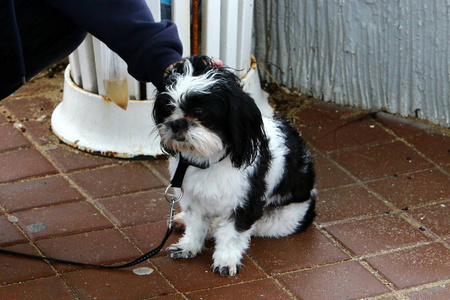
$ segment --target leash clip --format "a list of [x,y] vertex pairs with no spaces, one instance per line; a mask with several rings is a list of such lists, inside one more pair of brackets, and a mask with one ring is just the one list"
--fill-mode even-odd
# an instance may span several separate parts
[[171,188],[175,189],[176,188],[171,186],[173,185],[171,183],[166,189],[164,194],[165,198],[170,204],[170,209],[169,226],[168,224],[169,230],[172,230],[173,226],[174,217],[175,209],[175,204],[179,202],[182,198],[184,194],[184,191],[182,187],[179,188],[180,192],[178,196],[174,193],[173,194],[169,194],[169,192]]

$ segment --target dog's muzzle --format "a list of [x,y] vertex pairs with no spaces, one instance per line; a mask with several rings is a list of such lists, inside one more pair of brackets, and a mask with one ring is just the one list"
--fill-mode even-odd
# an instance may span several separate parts
[[172,121],[167,124],[170,129],[171,129],[173,138],[178,141],[184,141],[185,139],[185,135],[189,127],[189,124],[187,120],[183,118],[182,118]]

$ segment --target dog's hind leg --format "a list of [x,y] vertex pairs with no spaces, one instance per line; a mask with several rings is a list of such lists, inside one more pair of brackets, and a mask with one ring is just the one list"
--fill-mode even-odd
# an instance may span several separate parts
[[266,209],[262,218],[255,223],[253,227],[253,231],[252,235],[258,237],[271,237],[276,238],[285,236],[304,230],[311,223],[314,216],[314,201],[310,200],[300,203],[293,203],[288,205],[275,208]]

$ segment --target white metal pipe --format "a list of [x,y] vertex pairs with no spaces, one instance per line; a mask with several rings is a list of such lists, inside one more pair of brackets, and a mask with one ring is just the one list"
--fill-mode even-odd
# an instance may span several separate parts
[[[94,37],[93,38],[93,49],[95,61],[96,71],[97,78],[98,92],[101,95],[106,95],[103,81],[102,72],[103,68],[101,56],[101,41]],[[71,65],[71,70],[72,68],[72,63]]]
[[79,58],[79,52],[77,48],[76,50],[69,55],[69,63],[73,66],[71,69],[71,76],[74,83],[79,86],[82,87],[82,82]]
[[221,1],[221,25],[220,23],[221,30],[221,49],[220,53],[222,61],[227,65],[235,69],[237,65],[237,54],[236,50],[237,46],[238,24],[238,0],[231,0],[229,1]]
[[89,34],[78,48],[79,57],[84,59],[79,59],[82,84],[84,89],[93,93],[97,93],[98,92],[95,66],[94,57],[92,36]]
[[237,63],[236,68],[238,71],[237,75],[241,76],[245,75],[250,67],[251,63],[251,58],[250,54],[251,52],[253,21],[253,0],[239,0],[238,17],[238,26],[237,45],[236,49],[237,55]]
[[191,39],[190,30],[190,13],[191,9],[190,5],[190,1],[184,0],[172,0],[172,20],[176,23],[179,30],[179,36],[181,41],[183,45],[183,57],[190,56],[191,51],[190,50],[191,46],[190,37]]
[[210,56],[216,58],[221,58],[220,48],[221,42],[220,33],[221,35],[221,0],[208,0],[202,2],[202,18],[201,41],[201,50],[202,54]]

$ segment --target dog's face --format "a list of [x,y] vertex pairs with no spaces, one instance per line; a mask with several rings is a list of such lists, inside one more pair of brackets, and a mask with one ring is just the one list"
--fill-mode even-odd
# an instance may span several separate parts
[[242,90],[237,77],[226,69],[213,67],[209,58],[205,57],[193,57],[176,66],[167,77],[164,90],[159,93],[156,99],[153,114],[161,139],[162,146],[170,154],[181,153],[184,157],[198,163],[211,163],[216,162],[229,153],[234,166],[239,167],[251,163],[257,154],[257,149],[265,145],[266,141],[262,125],[262,118],[259,110],[251,97]]

